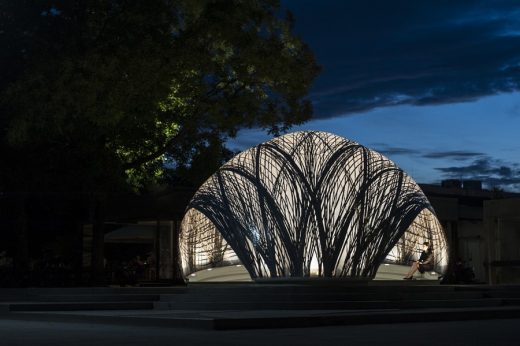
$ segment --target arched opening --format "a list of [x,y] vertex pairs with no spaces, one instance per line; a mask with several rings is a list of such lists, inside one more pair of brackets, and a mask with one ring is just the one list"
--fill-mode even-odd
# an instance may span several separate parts
[[[193,282],[252,281],[251,277],[232,248],[224,239],[212,222],[203,213],[191,208],[186,214],[182,226],[183,231],[180,243],[182,267],[185,275]],[[434,214],[428,209],[423,209],[410,226],[381,263],[374,278],[378,280],[390,280],[401,279],[407,272],[411,263],[419,258],[421,251],[421,245],[426,241],[433,245],[434,251],[434,269],[424,275],[423,279],[435,280],[446,270],[448,263],[448,250],[446,238],[441,225]],[[310,276],[319,276],[318,262],[315,256],[311,262]]]

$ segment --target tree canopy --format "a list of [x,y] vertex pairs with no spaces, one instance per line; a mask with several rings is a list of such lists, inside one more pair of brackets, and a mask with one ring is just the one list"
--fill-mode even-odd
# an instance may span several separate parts
[[278,1],[268,0],[53,0],[5,0],[0,3],[0,145],[0,153],[3,162],[0,169],[0,190],[63,190],[88,191],[141,186],[162,177],[168,164],[181,169],[192,163],[196,166],[210,165],[226,155],[224,141],[243,127],[261,127],[276,134],[311,117],[312,107],[306,95],[319,70],[311,51],[293,32],[291,14],[281,16]]

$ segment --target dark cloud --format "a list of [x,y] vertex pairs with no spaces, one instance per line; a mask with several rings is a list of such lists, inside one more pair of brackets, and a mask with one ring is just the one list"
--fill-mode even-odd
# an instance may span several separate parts
[[386,144],[382,143],[373,143],[372,146],[376,151],[389,156],[401,155],[410,156],[419,156],[423,158],[430,159],[449,159],[459,161],[470,160],[468,159],[476,158],[481,156],[485,156],[485,154],[480,152],[460,150],[446,151],[425,151],[403,147],[390,146]]
[[466,161],[471,160],[468,164],[455,165],[446,167],[437,167],[436,170],[442,174],[443,178],[452,178],[464,180],[481,180],[486,188],[500,187],[508,191],[516,191],[520,192],[520,164],[511,162],[505,162],[501,160],[495,159],[481,152],[459,150],[455,151],[426,151],[401,147],[390,146],[383,143],[373,143],[372,147],[377,151],[389,157],[400,155],[410,157],[416,157],[433,160],[443,160],[446,162]]
[[465,166],[456,166],[435,168],[439,171],[442,172],[445,178],[470,179],[480,180],[489,188],[496,186],[509,190],[520,191],[520,171],[515,163],[508,163],[488,157],[482,157]]
[[483,153],[470,151],[439,151],[437,152],[433,152],[427,153],[423,155],[424,158],[435,159],[446,159],[465,160],[485,155]]
[[456,166],[437,168],[435,169],[445,174],[452,176],[460,176],[467,175],[471,176],[488,174],[492,174],[491,161],[489,158],[482,158],[474,161],[470,165],[464,166]]
[[323,67],[323,74],[316,82],[311,97],[314,102],[316,117],[322,118],[368,110],[377,107],[405,104],[421,105],[468,101],[487,95],[517,90],[520,86],[520,2],[493,0],[474,2],[428,1],[333,1],[287,0],[282,3],[293,12],[296,22],[296,30],[313,49]]
[[389,156],[404,155],[408,156],[420,154],[420,151],[413,149],[401,147],[398,147],[388,146],[384,144],[378,143],[379,144],[375,144],[374,150],[384,155]]

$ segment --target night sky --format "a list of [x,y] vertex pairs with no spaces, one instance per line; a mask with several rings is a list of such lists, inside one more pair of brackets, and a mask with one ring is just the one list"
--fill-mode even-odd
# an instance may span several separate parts
[[[290,130],[311,130],[328,131],[358,142],[382,153],[395,162],[420,183],[438,183],[445,178],[481,179],[488,188],[496,186],[512,191],[520,191],[520,7],[520,1],[338,1],[282,0],[282,6],[291,10],[295,20],[295,30],[312,48],[323,71],[316,81],[310,94],[315,110],[313,120]],[[259,130],[245,130],[229,144],[232,149],[242,150],[269,139],[268,135]]]

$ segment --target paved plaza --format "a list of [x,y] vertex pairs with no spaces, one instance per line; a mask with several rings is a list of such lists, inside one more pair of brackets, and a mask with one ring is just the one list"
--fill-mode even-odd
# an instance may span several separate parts
[[384,283],[375,282],[368,284],[322,286],[327,283],[302,285],[290,284],[196,284],[183,287],[143,288],[48,288],[4,289],[0,295],[0,346],[23,345],[72,345],[76,346],[131,345],[287,345],[420,345],[519,345],[518,330],[520,323],[520,291],[516,285],[488,286],[427,285],[421,281],[406,283],[389,281]]
[[216,331],[181,328],[171,328],[147,326],[138,327],[134,326],[108,325],[92,323],[71,323],[39,321],[0,320],[0,338],[2,346],[35,345],[49,346],[66,345],[83,346],[92,346],[174,345],[344,345],[516,345],[520,343],[518,332],[520,319],[508,319],[504,320],[489,320],[402,324],[388,324],[353,326],[250,330]]

